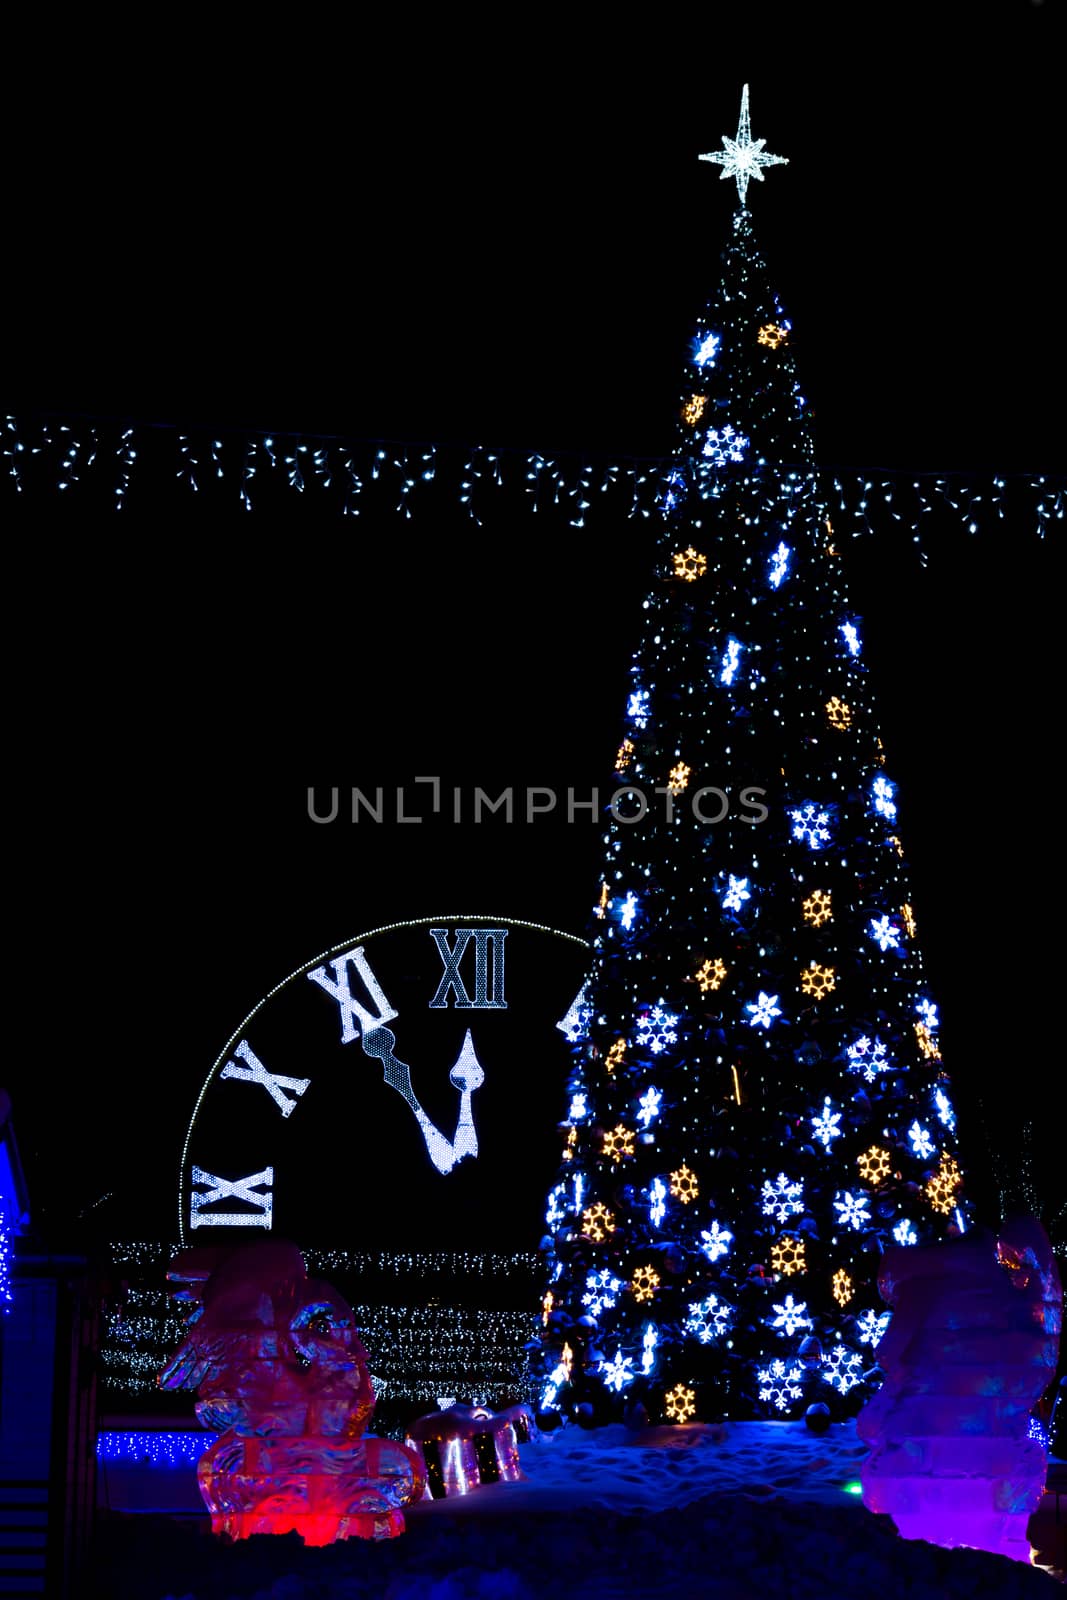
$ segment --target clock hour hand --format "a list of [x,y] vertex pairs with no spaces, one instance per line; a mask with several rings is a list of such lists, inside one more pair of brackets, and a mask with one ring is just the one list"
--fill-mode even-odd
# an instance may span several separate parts
[[[455,1164],[458,1155],[452,1142],[445,1138],[427,1117],[412,1088],[409,1066],[398,1059],[394,1052],[395,1036],[388,1027],[378,1026],[362,1032],[361,1040],[364,1051],[368,1056],[382,1060],[384,1081],[402,1095],[412,1109],[421,1129],[431,1161],[440,1173],[448,1173]],[[468,1116],[470,1112],[468,1092],[465,1100]]]

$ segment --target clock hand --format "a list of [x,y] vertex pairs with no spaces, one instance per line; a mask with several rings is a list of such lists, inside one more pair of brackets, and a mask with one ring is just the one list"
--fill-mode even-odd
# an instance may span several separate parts
[[453,1142],[456,1162],[467,1156],[476,1156],[478,1152],[478,1140],[473,1121],[471,1102],[472,1092],[484,1083],[484,1072],[477,1058],[473,1044],[470,1030],[468,1027],[459,1057],[450,1074],[450,1081],[462,1091],[460,1113]]
[[361,1040],[364,1051],[369,1057],[382,1059],[384,1081],[396,1090],[407,1101],[414,1113],[421,1129],[431,1161],[440,1173],[448,1173],[455,1164],[457,1155],[453,1144],[441,1134],[426,1115],[413,1090],[410,1077],[410,1067],[397,1059],[394,1053],[395,1036],[388,1027],[378,1026],[362,1033]]

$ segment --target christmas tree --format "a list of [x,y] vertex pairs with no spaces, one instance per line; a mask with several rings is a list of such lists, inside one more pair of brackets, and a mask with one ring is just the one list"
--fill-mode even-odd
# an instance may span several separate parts
[[680,439],[662,494],[659,547],[629,688],[593,927],[594,971],[565,1024],[576,1047],[559,1181],[549,1196],[542,1405],[567,1410],[584,1404],[600,1420],[641,1406],[652,1421],[798,1415],[814,1401],[852,1412],[878,1382],[877,1345],[888,1320],[875,1284],[883,1248],[932,1241],[966,1227],[952,1100],[938,1045],[938,1015],[925,984],[903,854],[901,805],[878,731],[863,656],[862,623],[850,608],[813,458],[812,433],[794,367],[791,329],[756,247],[746,199],[748,182],[779,161],[750,136],[746,86],[737,136],[707,158],[736,180],[740,200],[717,291],[693,336],[680,403]]

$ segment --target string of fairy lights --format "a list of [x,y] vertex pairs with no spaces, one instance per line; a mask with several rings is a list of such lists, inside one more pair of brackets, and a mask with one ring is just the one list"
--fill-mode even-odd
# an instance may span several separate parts
[[[932,1240],[967,1227],[952,1101],[938,1046],[938,1012],[927,990],[901,839],[907,817],[883,751],[863,657],[863,629],[844,592],[840,529],[818,474],[786,468],[773,485],[759,474],[767,462],[811,459],[811,428],[792,358],[790,331],[742,209],[724,257],[721,292],[697,325],[679,399],[676,471],[665,475],[658,552],[614,765],[621,800],[604,835],[604,876],[593,911],[594,969],[571,1038],[575,1051],[558,1182],[548,1198],[542,1404],[610,1416],[640,1404],[654,1421],[726,1415],[789,1416],[815,1400],[853,1411],[877,1383],[877,1345],[887,1325],[875,1282],[882,1249]],[[643,830],[625,826],[625,795],[653,787],[684,804]],[[731,802],[758,795],[762,816]],[[728,769],[731,794],[709,787]]]
[[[330,1278],[349,1298],[362,1339],[370,1355],[372,1376],[380,1402],[376,1431],[395,1429],[411,1409],[433,1409],[442,1395],[459,1394],[468,1402],[492,1405],[532,1399],[535,1391],[528,1357],[541,1321],[537,1308],[540,1258],[536,1252],[360,1251],[310,1247],[302,1252],[310,1273]],[[114,1241],[107,1250],[111,1266],[126,1281],[122,1294],[105,1314],[99,1357],[102,1401],[120,1410],[158,1396],[157,1376],[184,1338],[186,1322],[165,1285],[165,1274],[178,1246],[162,1241]],[[483,1289],[487,1282],[508,1304],[461,1303],[464,1283]]]
[[[232,430],[193,432],[166,425],[102,419],[7,416],[0,421],[0,485],[13,505],[50,501],[88,510],[144,511],[193,507],[250,512],[281,508],[296,501],[341,516],[438,514],[447,503],[477,524],[494,513],[500,496],[515,493],[533,510],[561,513],[572,526],[596,532],[605,520],[658,518],[663,508],[666,483],[681,472],[677,457],[597,460],[525,450],[406,444]],[[716,499],[735,481],[770,509],[783,492],[811,492],[833,517],[840,539],[872,535],[916,546],[924,560],[923,525],[934,510],[946,513],[971,534],[1025,529],[1042,538],[1066,514],[1067,487],[1062,476],[1040,473],[870,471],[817,468],[800,455],[793,467],[755,465],[742,431],[711,441],[704,430],[705,460],[722,469],[718,481],[698,491]],[[789,348],[785,320],[763,326],[765,349]],[[686,398],[682,421],[691,428],[700,424],[705,396],[695,393]]]

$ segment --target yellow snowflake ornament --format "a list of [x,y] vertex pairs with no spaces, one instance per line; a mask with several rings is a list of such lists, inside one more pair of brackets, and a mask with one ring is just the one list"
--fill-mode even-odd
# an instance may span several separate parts
[[602,1242],[607,1236],[615,1231],[615,1222],[612,1212],[602,1203],[598,1202],[583,1211],[583,1234],[595,1242]]
[[836,983],[834,969],[830,967],[823,967],[812,961],[809,967],[801,971],[801,986],[804,993],[820,1000],[834,990]]
[[831,919],[832,913],[830,892],[816,889],[802,904],[802,911],[805,922],[814,927],[820,927]]
[[682,1383],[678,1383],[675,1388],[667,1393],[664,1400],[665,1412],[669,1420],[680,1423],[684,1423],[696,1414],[696,1398],[695,1391],[688,1388]]
[[660,1281],[659,1277],[650,1264],[636,1268],[630,1286],[635,1299],[639,1303],[650,1301],[659,1285]]
[[914,938],[916,933],[916,924],[913,912],[913,908],[910,904],[906,904],[901,907],[901,915],[905,928],[907,934],[909,938]]
[[690,546],[683,552],[675,552],[672,558],[675,576],[687,582],[695,581],[706,572],[707,558],[701,553],[697,552],[694,547]]
[[720,958],[706,959],[698,969],[695,975],[702,993],[714,991],[720,987],[727,974],[727,968]]
[[848,1273],[843,1269],[839,1269],[834,1275],[832,1281],[833,1294],[838,1303],[842,1307],[846,1306],[853,1297],[853,1290],[852,1281]]
[[773,1271],[786,1276],[806,1271],[806,1247],[805,1240],[783,1235],[773,1243],[771,1251],[771,1262]]
[[671,794],[676,795],[684,791],[691,775],[691,767],[680,761],[670,772],[669,776],[668,785]]
[[877,1145],[873,1145],[856,1159],[861,1178],[865,1183],[875,1186],[881,1184],[890,1172],[890,1153]]
[[835,695],[827,702],[825,707],[829,723],[832,728],[843,731],[851,727],[852,711],[850,706]]
[[627,769],[632,759],[634,751],[634,744],[631,739],[625,738],[620,745],[615,762],[615,771],[622,773]]
[[684,1165],[679,1169],[670,1173],[670,1194],[687,1205],[698,1196],[698,1185],[696,1175]]
[[757,335],[757,342],[772,349],[776,349],[788,341],[788,327],[780,324],[768,323],[761,326]]
[[608,1074],[612,1075],[618,1065],[622,1062],[627,1046],[627,1041],[623,1038],[617,1038],[610,1047],[605,1058],[605,1068]]
[[919,1047],[924,1057],[928,1059],[941,1061],[941,1052],[927,1024],[923,1020],[915,1023],[915,1032]]
[[603,1133],[603,1153],[616,1162],[628,1157],[632,1157],[634,1153],[634,1146],[635,1134],[620,1123],[611,1131]]
[[707,402],[707,396],[701,395],[692,395],[682,409],[682,417],[685,423],[691,426],[696,426],[702,418]]
[[943,1152],[939,1167],[925,1185],[925,1193],[933,1209],[943,1214],[948,1214],[956,1206],[958,1199],[958,1192],[962,1185],[962,1175],[955,1159]]

